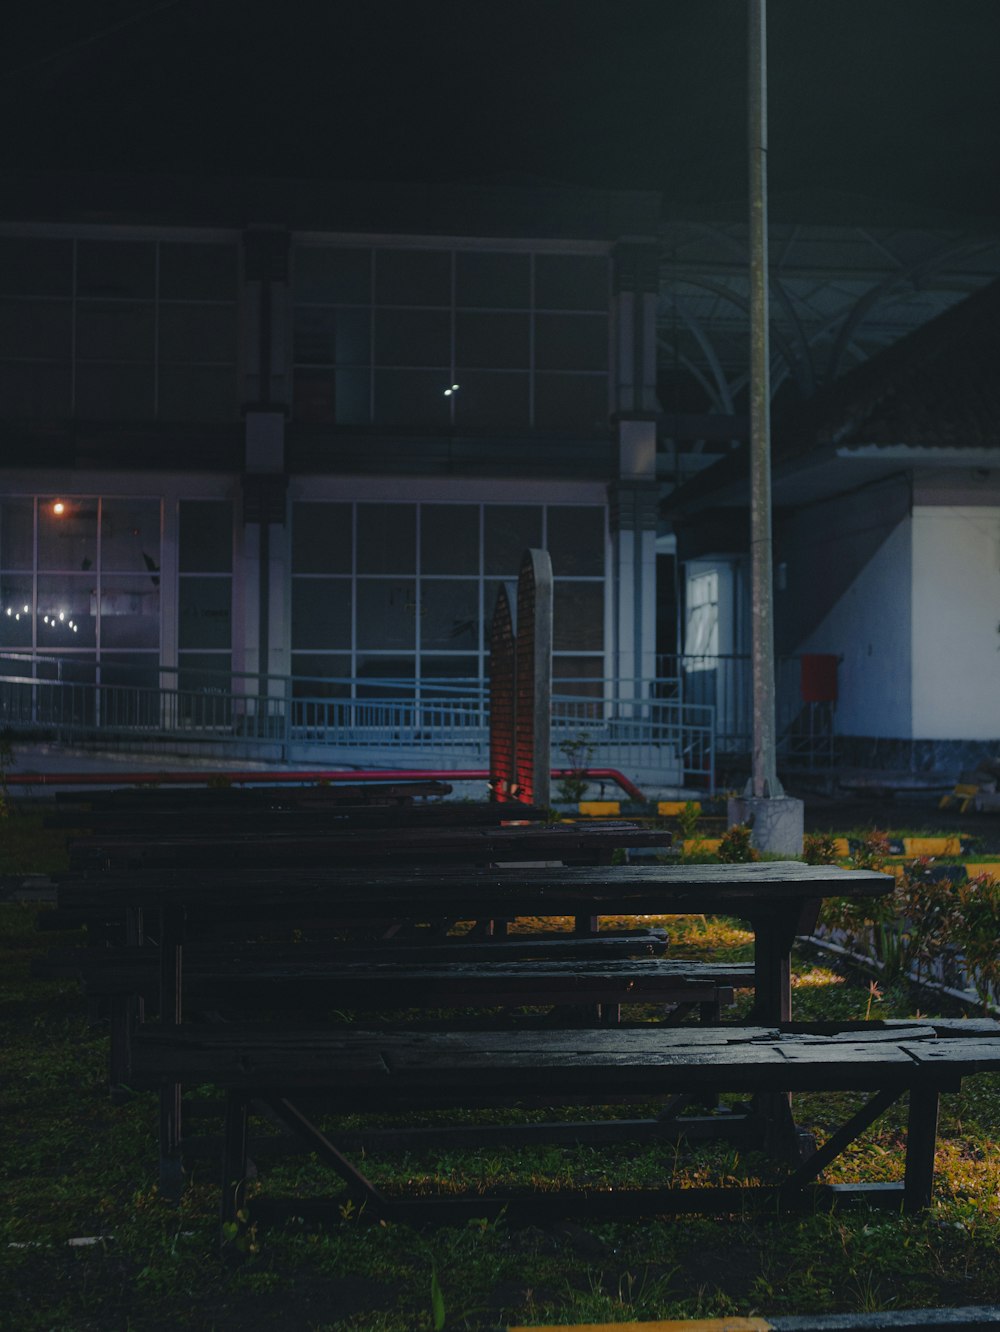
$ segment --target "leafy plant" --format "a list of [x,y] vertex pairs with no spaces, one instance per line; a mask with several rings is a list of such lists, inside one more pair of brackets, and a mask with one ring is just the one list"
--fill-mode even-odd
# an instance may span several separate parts
[[838,858],[836,844],[837,840],[832,833],[810,833],[805,835],[803,843],[803,860],[810,865],[824,865],[835,864]]
[[749,824],[735,824],[728,829],[721,839],[717,855],[723,863],[747,863],[759,860],[759,853],[751,843],[752,830]]
[[676,817],[683,840],[690,840],[695,838],[697,834],[697,827],[702,813],[700,803],[688,799]]
[[588,771],[593,755],[593,745],[588,735],[582,731],[576,737],[563,741],[559,747],[569,766],[569,770],[561,774],[557,786],[557,795],[559,799],[568,803],[577,803],[584,797],[589,785]]
[[444,1297],[439,1283],[436,1266],[432,1266],[431,1279],[431,1303],[434,1332],[442,1332],[446,1324],[446,1311]]

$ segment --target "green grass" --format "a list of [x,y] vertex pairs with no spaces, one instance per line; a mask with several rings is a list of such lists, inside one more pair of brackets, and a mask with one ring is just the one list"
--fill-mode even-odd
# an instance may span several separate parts
[[[0,906],[0,1012],[5,1038],[0,1057],[0,1327],[20,1332],[159,1332],[166,1329],[336,1329],[340,1332],[418,1332],[435,1327],[431,1275],[436,1273],[448,1329],[499,1329],[510,1323],[562,1323],[766,1313],[813,1313],[1000,1301],[1000,1271],[994,1259],[1000,1239],[1000,1086],[996,1077],[969,1079],[962,1093],[944,1097],[935,1202],[927,1214],[915,1219],[866,1209],[781,1218],[765,1213],[725,1217],[512,1227],[502,1220],[434,1230],[376,1224],[346,1209],[344,1222],[324,1233],[295,1222],[257,1237],[245,1261],[237,1267],[220,1260],[216,1247],[218,1197],[214,1168],[196,1166],[180,1207],[162,1200],[156,1188],[155,1102],[144,1095],[117,1106],[105,1094],[106,1030],[89,1024],[76,986],[35,981],[29,975],[30,957],[72,937],[36,932],[37,907]],[[781,1169],[762,1157],[716,1144],[696,1150],[669,1146],[510,1149],[387,1156],[364,1166],[387,1191],[529,1186],[551,1190],[572,1183],[626,1186],[774,1178]],[[795,1014],[813,1018],[911,1016],[938,1003],[897,986],[873,996],[865,979],[841,974],[820,957],[796,957]],[[905,1109],[895,1106],[824,1178],[900,1179]],[[686,916],[664,920],[678,955],[742,958],[751,954],[751,937],[737,922]],[[338,1187],[311,1157],[295,1157],[263,1168],[265,1190],[309,1194]],[[796,1118],[821,1139],[831,1132],[858,1098],[804,1094],[796,1098]],[[77,1237],[99,1237],[85,1248],[68,1245]]]

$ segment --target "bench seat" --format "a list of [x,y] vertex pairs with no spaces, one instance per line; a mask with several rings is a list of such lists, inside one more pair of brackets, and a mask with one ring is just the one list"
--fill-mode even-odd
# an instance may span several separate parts
[[[230,1227],[239,1212],[247,1166],[247,1126],[250,1103],[257,1101],[306,1140],[344,1179],[355,1200],[385,1218],[413,1217],[426,1210],[432,1220],[496,1214],[500,1210],[611,1214],[731,1210],[766,1195],[790,1204],[851,1141],[904,1093],[910,1095],[905,1177],[896,1194],[910,1212],[930,1203],[939,1093],[959,1088],[963,1076],[1000,1069],[1000,1023],[897,1022],[845,1024],[840,1030],[796,1024],[793,1030],[757,1027],[623,1028],[588,1031],[412,1032],[249,1024],[144,1028],[134,1037],[133,1070],[137,1084],[211,1083],[228,1094],[223,1172],[223,1222]],[[341,1153],[333,1133],[321,1133],[291,1098],[322,1090],[326,1105],[341,1113],[388,1112],[535,1103],[551,1106],[583,1100],[598,1104],[736,1092],[778,1099],[791,1091],[871,1092],[871,1099],[779,1185],[771,1188],[616,1190],[597,1194],[568,1190],[522,1198],[393,1199],[382,1196]]]

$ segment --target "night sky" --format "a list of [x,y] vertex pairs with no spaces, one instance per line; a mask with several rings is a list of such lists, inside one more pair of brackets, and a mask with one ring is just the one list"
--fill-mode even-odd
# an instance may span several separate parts
[[[667,211],[699,210],[746,196],[746,10],[742,0],[410,0],[39,0],[4,14],[1,168],[241,174],[379,180],[525,179],[663,191]],[[967,217],[1000,218],[1000,0],[769,0],[770,186],[772,194],[823,189],[888,201],[905,209],[944,209]]]

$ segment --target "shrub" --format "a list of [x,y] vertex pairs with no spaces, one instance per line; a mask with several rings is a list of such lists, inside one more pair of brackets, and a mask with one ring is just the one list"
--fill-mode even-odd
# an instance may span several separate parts
[[735,824],[729,828],[721,839],[717,855],[725,863],[745,863],[759,860],[759,852],[751,844],[752,829],[748,824]]
[[803,847],[803,860],[809,865],[822,865],[835,864],[837,860],[836,839],[832,834],[824,833],[811,833],[804,836]]

